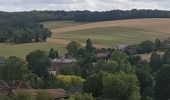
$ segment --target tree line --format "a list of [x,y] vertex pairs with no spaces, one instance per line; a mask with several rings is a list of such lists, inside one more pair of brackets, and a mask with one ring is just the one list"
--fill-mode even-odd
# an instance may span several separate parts
[[90,22],[99,21],[118,20],[128,19],[147,18],[170,18],[170,11],[156,10],[140,10],[132,9],[134,10],[129,10],[125,11],[121,10],[115,10],[102,12],[80,11],[39,11],[19,12],[0,12],[0,26],[1,24],[0,31],[0,42],[12,42],[23,43],[32,42],[45,41],[51,34],[51,32],[47,29],[45,29],[40,23],[39,25],[40,22],[49,21],[60,21],[71,20],[79,22]]

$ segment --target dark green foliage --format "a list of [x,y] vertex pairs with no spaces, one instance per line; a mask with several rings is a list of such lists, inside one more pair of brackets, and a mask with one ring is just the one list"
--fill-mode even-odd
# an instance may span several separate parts
[[90,94],[85,94],[77,93],[71,96],[70,97],[68,100],[94,100],[93,96]]
[[57,51],[52,48],[51,49],[49,53],[49,58],[54,59],[54,58],[58,58],[59,56],[59,55],[58,51]]
[[128,57],[126,54],[118,50],[115,50],[112,54],[111,59],[115,61],[119,64],[123,62],[124,63],[128,63],[127,59]]
[[149,53],[154,51],[155,50],[155,46],[154,42],[147,40],[145,42],[144,40],[141,44],[140,42],[138,49],[137,47],[137,52],[140,53]]
[[25,80],[27,77],[29,73],[28,66],[27,68],[26,61],[25,63],[22,59],[15,57],[10,57],[6,60],[6,64],[1,67],[0,74],[3,80],[8,82],[14,80]]
[[68,54],[74,56],[76,56],[77,55],[80,48],[81,48],[81,44],[76,41],[74,41],[70,42],[67,46]]
[[165,65],[165,67],[164,65],[158,73],[157,72],[156,81],[156,85],[155,90],[156,88],[156,95],[155,100],[168,100],[170,97],[170,83],[169,85],[170,81],[170,65]]
[[117,62],[113,61],[111,61],[105,62],[104,60],[100,60],[96,62],[98,63],[95,65],[94,71],[97,73],[102,71],[110,73],[114,73],[118,72],[118,68],[119,70],[118,66],[119,67]]
[[158,50],[161,45],[161,43],[159,39],[156,39],[155,42],[155,50]]
[[136,74],[140,84],[139,87],[140,85],[140,91],[142,98],[142,100],[145,100],[146,97],[150,97],[153,98],[154,97],[154,93],[153,90],[154,92],[153,86],[154,88],[154,79],[150,73],[145,70],[146,69],[139,67],[141,68],[137,68],[136,70]]
[[102,95],[106,98],[114,100],[140,100],[139,86],[137,77],[135,76],[137,75],[131,74],[120,73],[116,74],[111,74],[105,77],[104,76],[103,83],[103,94],[105,95]]
[[67,64],[69,65],[65,64],[67,65],[62,65],[59,70],[59,73],[62,75],[76,75],[80,76],[81,74],[81,70],[79,65],[75,64]]
[[93,93],[91,94],[95,97],[101,96],[103,93],[103,77],[105,77],[107,73],[100,72],[100,73],[90,75],[86,80],[84,83],[83,88],[84,92],[91,93]]
[[163,64],[170,64],[170,49],[168,49],[163,56]]
[[94,49],[92,41],[89,39],[87,39],[86,44],[86,51],[90,53],[94,51]]
[[155,72],[161,68],[162,64],[162,60],[160,55],[155,52],[153,52],[150,59],[150,65],[152,69],[153,72]]
[[132,65],[137,65],[138,64],[140,60],[142,60],[141,56],[130,56],[129,55],[128,60],[131,64]]
[[36,74],[40,77],[48,77],[49,75],[48,70],[49,62],[48,55],[43,51],[38,50],[34,51],[30,53],[26,56],[26,59],[28,63],[28,67],[30,71],[31,70],[34,74]]

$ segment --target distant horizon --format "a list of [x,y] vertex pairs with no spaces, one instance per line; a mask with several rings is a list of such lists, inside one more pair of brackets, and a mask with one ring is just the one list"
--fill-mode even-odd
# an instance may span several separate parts
[[73,11],[79,10],[81,11],[85,10],[94,11],[109,11],[113,9],[127,10],[134,9],[155,9],[166,10],[170,10],[170,5],[169,7],[170,1],[170,0],[132,0],[61,0],[23,0],[0,0],[0,11],[9,12],[14,12],[29,11],[36,10],[40,11],[49,10],[57,11],[55,10]]
[[38,11],[55,11],[53,12],[58,11],[63,11],[67,12],[74,11],[83,11],[96,12],[104,12],[118,10],[125,11],[138,10],[153,10],[166,11],[170,11],[170,10],[162,9],[140,9],[132,8],[134,9],[129,9],[125,10],[119,9],[105,10],[106,11],[102,10],[104,11],[99,11],[95,10],[97,11],[89,10],[47,10],[49,9],[45,10],[32,10],[18,11],[1,11],[0,9],[0,12],[10,12],[8,13],[12,12],[10,13],[15,12],[25,12]]

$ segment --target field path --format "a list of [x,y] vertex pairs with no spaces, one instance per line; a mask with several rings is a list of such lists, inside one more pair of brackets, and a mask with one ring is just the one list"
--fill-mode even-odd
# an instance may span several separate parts
[[[156,32],[160,32],[169,33],[170,31],[170,27],[169,29],[170,23],[170,19],[166,18],[149,18],[147,19],[135,19],[123,20],[109,21],[97,22],[85,24],[72,26],[61,28],[51,29],[51,30],[53,34],[52,33],[52,38],[50,38],[46,41],[49,42],[54,42],[52,43],[67,45],[70,41],[64,39],[60,39],[59,34],[75,31],[89,29],[96,28],[107,27],[114,26],[127,27],[131,27],[141,29],[148,30]],[[100,47],[107,47],[102,45],[97,44],[95,44],[95,46]]]

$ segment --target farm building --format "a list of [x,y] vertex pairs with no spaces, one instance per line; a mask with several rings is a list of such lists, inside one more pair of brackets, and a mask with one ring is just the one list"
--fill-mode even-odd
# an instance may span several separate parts
[[1,80],[0,81],[0,93],[4,95],[9,96],[17,95],[18,93],[22,93],[24,92],[29,93],[33,96],[36,96],[37,94],[37,92],[41,91],[45,91],[51,95],[54,100],[64,99],[69,97],[69,96],[64,89],[33,89],[30,85],[23,81],[19,80],[12,81],[9,85],[10,86],[6,85],[6,83]]
[[62,65],[75,63],[77,60],[73,58],[54,58],[56,59],[51,59],[50,62],[50,69],[49,69],[52,74],[56,75],[57,74],[59,70]]
[[117,50],[125,51],[126,50],[128,45],[117,45],[117,46],[113,48],[115,49],[119,49]]

